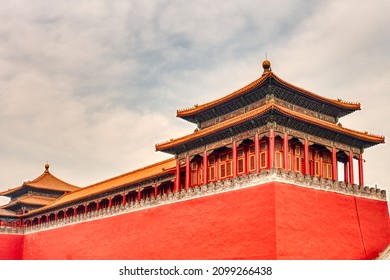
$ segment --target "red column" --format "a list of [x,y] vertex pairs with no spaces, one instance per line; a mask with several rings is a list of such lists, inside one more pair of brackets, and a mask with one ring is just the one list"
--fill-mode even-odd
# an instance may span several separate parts
[[96,211],[100,210],[99,209],[99,201],[96,201]]
[[74,216],[78,215],[77,214],[77,212],[76,207],[73,208],[74,212]]
[[139,202],[141,199],[141,190],[139,186],[138,190],[138,194],[137,199]]
[[158,186],[156,182],[153,187],[154,187],[154,196],[157,197],[158,195]]
[[233,141],[232,146],[232,151],[233,163],[232,167],[233,171],[233,178],[236,177],[237,177],[237,148],[236,141]]
[[274,129],[270,129],[269,136],[269,168],[275,167],[274,166],[275,148],[275,134]]
[[363,158],[362,154],[359,154],[359,160],[358,158],[359,168],[359,184],[360,186],[364,186],[363,168]]
[[86,204],[84,205],[85,209],[85,214],[88,213],[88,205]]
[[260,171],[260,162],[259,158],[260,154],[260,149],[259,136],[257,132],[254,137],[255,147],[255,169],[256,173],[259,173]]
[[55,221],[59,220],[58,219],[58,212],[55,212]]
[[174,192],[176,192],[180,190],[180,160],[178,159],[176,159],[176,175],[174,188]]
[[112,197],[109,197],[109,203],[108,208],[111,208],[112,206]]
[[67,209],[64,209],[64,218],[67,218]]
[[220,175],[219,168],[220,158],[218,153],[215,157],[215,177],[217,181],[221,178],[219,177]]
[[126,203],[126,195],[124,192],[122,195],[122,205],[125,205]]
[[337,163],[338,165],[337,158],[336,149],[334,146],[332,149],[332,180],[337,181],[338,181],[338,168]]
[[190,167],[190,161],[189,156],[186,156],[186,168],[185,187],[187,190],[190,186],[190,176],[191,172]]
[[204,151],[203,160],[203,183],[205,184],[209,183],[207,182],[208,170],[208,158],[207,151]]
[[349,171],[350,179],[349,177],[350,184],[354,184],[354,179],[353,164],[353,155],[352,151],[350,151],[349,156]]
[[304,141],[304,174],[309,174],[309,148],[308,141],[306,138]]
[[288,134],[286,133],[284,134],[283,145],[283,164],[285,165],[283,165],[285,170],[288,170]]
[[39,217],[38,220],[38,224],[41,224],[41,217]]

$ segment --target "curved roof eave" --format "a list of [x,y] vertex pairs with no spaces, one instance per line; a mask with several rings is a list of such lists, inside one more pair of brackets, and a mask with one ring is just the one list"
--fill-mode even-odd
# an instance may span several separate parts
[[207,103],[200,105],[195,105],[194,107],[178,110],[177,111],[177,117],[183,118],[190,117],[202,112],[215,106],[218,106],[244,94],[248,91],[253,89],[258,86],[264,84],[268,79],[273,78],[280,84],[290,88],[299,92],[309,97],[336,107],[341,109],[353,111],[362,109],[360,103],[349,102],[343,101],[339,99],[336,100],[324,97],[304,89],[296,86],[283,80],[271,71],[265,73],[259,78],[246,86],[234,92],[223,97]]
[[210,127],[206,128],[185,136],[160,144],[155,144],[156,151],[163,151],[185,143],[192,140],[200,138],[230,127],[234,125],[245,121],[254,117],[256,117],[268,111],[268,110],[275,109],[283,113],[292,117],[307,121],[325,128],[358,138],[362,140],[378,144],[380,143],[384,143],[384,137],[361,132],[350,129],[344,128],[335,124],[331,123],[312,117],[306,115],[298,112],[293,111],[275,104],[274,102],[270,102],[269,104],[258,108],[243,114]]

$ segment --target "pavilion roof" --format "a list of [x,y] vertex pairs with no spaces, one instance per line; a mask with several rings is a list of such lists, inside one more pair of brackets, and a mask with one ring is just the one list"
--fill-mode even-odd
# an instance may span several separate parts
[[0,217],[18,217],[18,215],[13,211],[12,211],[5,209],[0,208]]
[[349,102],[343,101],[339,99],[336,100],[324,97],[304,89],[303,89],[285,81],[277,76],[270,68],[268,69],[264,68],[264,72],[263,75],[256,80],[246,86],[223,97],[207,103],[200,105],[196,105],[190,108],[183,109],[177,110],[177,117],[178,117],[192,121],[195,117],[197,115],[205,111],[210,110],[238,98],[251,91],[261,86],[266,84],[268,80],[272,79],[284,86],[301,94],[306,97],[316,100],[319,102],[324,103],[342,110],[347,111],[342,115],[349,114],[346,112],[351,112],[362,109],[360,103]]
[[272,99],[271,101],[260,107],[253,110],[224,121],[209,127],[196,131],[193,133],[164,143],[158,144],[155,147],[157,151],[164,151],[168,152],[173,150],[176,147],[197,139],[209,136],[220,131],[230,128],[238,124],[245,122],[262,115],[270,111],[276,110],[282,114],[300,120],[337,132],[360,139],[364,141],[372,143],[372,145],[384,143],[384,137],[370,134],[366,132],[361,132],[346,128],[336,124],[329,122],[294,111],[276,104]]
[[11,208],[11,207],[19,204],[28,205],[44,206],[47,205],[57,199],[58,198],[52,197],[40,196],[36,195],[32,195],[28,194],[30,195],[23,196],[14,200],[9,203],[5,205],[2,205],[0,208],[5,209]]
[[39,176],[33,180],[29,181],[25,181],[21,186],[17,187],[1,192],[0,191],[0,196],[5,196],[10,197],[17,196],[23,192],[23,189],[27,187],[37,189],[53,191],[66,192],[72,192],[79,189],[79,187],[69,184],[59,179],[53,175],[49,171],[49,166],[50,165],[46,164],[44,173]]
[[52,203],[46,206],[32,211],[27,214],[31,214],[34,211],[40,211],[45,209],[59,206],[96,195],[112,191],[121,187],[143,181],[143,180],[152,178],[169,173],[172,173],[175,167],[176,162],[174,158],[172,158],[129,172],[86,187],[78,189],[78,190],[64,195]]

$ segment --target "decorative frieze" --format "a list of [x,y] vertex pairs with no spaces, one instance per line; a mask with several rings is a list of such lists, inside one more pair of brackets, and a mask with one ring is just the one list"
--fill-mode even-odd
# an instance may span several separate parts
[[253,129],[250,130],[245,132],[243,132],[234,136],[234,138],[236,141],[240,141],[245,139],[249,139],[253,138],[255,133]]
[[233,142],[233,138],[231,137],[227,138],[226,138],[216,142],[206,145],[206,150],[211,150],[226,146],[227,145],[231,144]]
[[333,141],[312,135],[309,134],[307,137],[308,140],[317,144],[321,144],[321,145],[329,147],[333,147]]
[[305,139],[306,138],[306,134],[300,131],[299,131],[292,129],[287,129],[286,132],[287,132],[289,136],[293,136],[301,140]]
[[339,143],[340,142],[335,142],[334,145],[334,147],[340,150],[349,151],[351,150],[351,147],[345,144]]
[[236,110],[228,114],[223,115],[219,117],[219,122],[226,121],[224,120],[230,119],[237,116],[241,114],[244,114],[245,112],[245,108],[241,108],[241,109]]
[[247,108],[246,112],[247,111],[250,111],[260,107],[266,104],[266,100],[264,98],[258,101],[248,105]]

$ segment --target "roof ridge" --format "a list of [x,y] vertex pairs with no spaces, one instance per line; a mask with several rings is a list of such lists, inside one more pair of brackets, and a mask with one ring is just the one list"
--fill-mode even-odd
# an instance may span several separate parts
[[[28,183],[36,183],[40,181],[43,178],[47,176],[49,176],[60,182],[72,187],[80,188],[80,187],[73,185],[62,180],[57,177],[51,173],[47,170],[44,170],[46,171],[39,176],[33,180],[25,182],[22,184]],[[25,184],[27,185],[29,184]]]
[[312,97],[333,105],[339,107],[349,110],[360,110],[362,105],[358,102],[354,102],[344,101],[340,99],[334,99],[326,97],[320,95],[295,85],[286,81],[282,79],[272,71],[267,71],[254,81],[243,87],[229,94],[222,97],[206,103],[200,105],[196,104],[194,106],[183,109],[177,109],[177,117],[184,117],[192,115],[192,113],[200,112],[206,110],[214,105],[219,103],[228,101],[234,98],[247,90],[253,89],[256,85],[257,86],[261,84],[271,77],[280,83],[284,85],[292,88],[304,94],[308,95]]
[[250,89],[260,84],[266,80],[271,74],[273,72],[267,72],[252,82],[251,82],[247,85],[229,94],[212,101],[208,102],[205,103],[200,105],[196,104],[193,106],[185,109],[181,109],[177,110],[177,117],[179,117],[187,112],[195,109],[201,107],[200,111],[201,110],[204,110],[220,101],[224,100],[224,101],[232,99],[236,96],[245,91],[246,90]]
[[[315,93],[311,91],[305,89],[301,87],[295,85],[291,83],[284,80],[274,73],[272,71],[272,75],[276,80],[285,85],[293,88],[304,93],[311,95],[316,98],[326,101],[329,103],[332,103],[336,105],[336,106],[344,104],[345,105],[351,105],[355,107],[359,106],[358,107],[360,108],[356,108],[356,110],[360,110],[361,108],[360,109],[361,104],[358,102],[352,102],[344,101],[341,99],[340,98],[336,99],[329,98]],[[341,104],[336,104],[338,103],[343,103]]]

